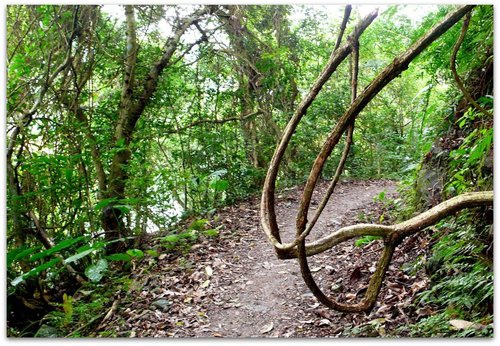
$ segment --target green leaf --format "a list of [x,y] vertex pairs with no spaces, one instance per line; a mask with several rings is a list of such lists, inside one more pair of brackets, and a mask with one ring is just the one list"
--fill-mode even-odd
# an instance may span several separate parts
[[78,199],[73,200],[72,205],[75,209],[79,209],[81,206],[83,202],[81,198],[76,198]]
[[219,231],[216,229],[210,229],[208,230],[207,230],[203,232],[206,236],[211,237],[215,237],[219,235]]
[[159,253],[157,251],[150,249],[145,251],[147,252],[146,253],[151,256],[155,258],[159,256]]
[[63,295],[63,308],[65,316],[65,323],[67,324],[71,322],[73,314],[73,298],[72,296],[68,296],[65,292]]
[[493,97],[489,96],[482,96],[476,101],[479,103],[484,106],[493,106]]
[[75,255],[71,256],[64,260],[64,264],[66,264],[74,262],[90,254],[97,250],[91,248],[91,249],[84,251]]
[[111,198],[105,199],[102,200],[94,206],[94,210],[101,210],[108,206],[109,205],[117,201],[117,198],[113,198],[115,197]]
[[128,205],[116,205],[113,207],[121,211],[123,215],[130,213],[131,209],[132,209],[132,207]]
[[378,236],[373,236],[367,235],[369,236],[364,236],[356,240],[354,245],[357,247],[361,247],[366,245],[377,239],[382,239],[382,237]]
[[65,175],[67,181],[70,182],[72,181],[73,171],[73,169],[69,169],[67,167],[64,171]]
[[229,184],[230,183],[226,180],[220,179],[214,179],[216,180],[212,180],[209,187],[216,191],[224,191],[228,188]]
[[191,225],[190,224],[189,229],[192,229],[200,231],[203,230],[204,226],[210,221],[207,219],[199,219],[194,221],[193,221]]
[[127,262],[131,260],[131,257],[128,255],[124,253],[116,253],[104,257],[107,258],[105,259],[112,261],[123,261]]
[[12,262],[17,261],[24,258],[28,256],[34,252],[39,250],[40,248],[41,247],[25,248],[21,247],[16,249],[15,249],[8,252],[7,257],[7,266],[11,266]]
[[196,240],[198,237],[197,232],[199,231],[192,229],[189,230],[178,235],[182,238],[187,239]]
[[108,263],[106,259],[101,259],[94,265],[88,266],[85,270],[85,274],[91,281],[95,282],[99,282],[108,268]]
[[28,272],[22,275],[15,278],[11,283],[12,286],[16,286],[27,278],[37,275],[41,272],[48,269],[52,267],[56,264],[62,260],[59,258],[55,258],[50,261],[36,267],[32,269]]
[[125,145],[125,138],[123,137],[121,138],[119,138],[116,143],[116,147],[121,148],[123,148]]
[[112,242],[104,243],[106,242],[96,242],[96,243],[90,246],[91,247],[87,246],[82,247],[77,250],[78,253],[65,259],[63,264],[67,264],[78,260],[94,252]]
[[144,257],[144,252],[142,250],[136,249],[129,249],[131,250],[127,250],[126,253],[127,254],[132,257],[135,257],[139,259],[143,257]]
[[51,248],[43,251],[34,255],[30,258],[30,261],[34,261],[44,257],[48,256],[61,250],[67,248],[84,239],[85,238],[84,236],[80,236],[80,237],[69,239],[62,241]]
[[80,247],[77,249],[76,248],[76,253],[80,253],[90,249],[96,249],[101,248],[110,243],[112,243],[113,242],[109,242],[99,241],[92,244],[88,244]]

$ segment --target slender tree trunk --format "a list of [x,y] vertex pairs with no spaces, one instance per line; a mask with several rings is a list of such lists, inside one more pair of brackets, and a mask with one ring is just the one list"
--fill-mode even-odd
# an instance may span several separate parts
[[241,116],[254,112],[257,108],[261,110],[263,114],[263,123],[259,124],[255,119],[246,119],[241,121],[241,130],[245,145],[246,155],[253,166],[257,168],[267,168],[270,158],[265,155],[265,147],[268,145],[275,145],[282,134],[272,116],[272,112],[264,109],[269,106],[261,107],[259,103],[260,81],[264,75],[257,69],[256,64],[260,58],[261,54],[261,49],[256,42],[254,47],[247,42],[252,39],[252,35],[244,24],[242,8],[236,5],[224,6],[228,13],[219,13],[219,17],[225,24],[225,28],[230,40],[233,50],[231,53],[240,61],[237,67],[240,77],[240,88],[244,94],[241,100]]
[[[106,198],[122,199],[126,197],[126,186],[128,178],[127,168],[131,157],[130,146],[136,125],[156,90],[160,76],[170,63],[173,56],[177,49],[180,39],[190,26],[197,22],[201,17],[214,11],[215,6],[206,6],[196,11],[192,15],[180,20],[171,37],[168,38],[163,50],[162,56],[154,63],[145,79],[141,81],[140,87],[136,88],[136,74],[138,46],[136,31],[136,22],[133,5],[126,5],[125,10],[127,30],[126,38],[127,46],[125,61],[125,68],[117,123],[115,129],[114,139],[115,145],[115,152],[110,165]],[[112,204],[103,210],[102,217],[102,224],[109,240],[113,240],[127,235],[128,231],[125,227],[121,211]]]
[[16,173],[11,160],[7,160],[7,184],[9,193],[11,200],[9,204],[8,215],[9,219],[12,220],[12,229],[16,248],[24,245],[26,239],[26,235],[24,231],[22,211],[22,205],[20,202],[20,188]]

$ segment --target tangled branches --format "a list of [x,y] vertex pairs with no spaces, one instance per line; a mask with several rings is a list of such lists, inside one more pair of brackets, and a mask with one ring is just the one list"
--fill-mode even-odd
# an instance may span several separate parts
[[[356,118],[363,109],[387,84],[406,70],[413,59],[434,41],[472,10],[473,6],[468,5],[459,7],[432,28],[389,65],[357,96],[357,77],[359,53],[359,37],[377,16],[377,12],[372,12],[356,26],[343,45],[339,46],[344,30],[343,24],[337,44],[326,66],[298,107],[286,128],[271,161],[264,185],[261,202],[261,224],[270,242],[275,248],[278,258],[284,259],[298,258],[303,278],[315,297],[323,304],[338,311],[349,312],[370,311],[374,306],[386,272],[391,261],[395,249],[403,239],[464,208],[493,204],[493,191],[463,194],[444,202],[422,214],[400,224],[389,226],[370,224],[358,224],[342,228],[331,234],[314,242],[306,244],[306,238],[310,233],[332,194],[341,174],[349,151]],[[323,146],[314,163],[304,189],[296,220],[296,239],[290,243],[282,243],[276,218],[275,207],[275,184],[280,164],[286,149],[300,121],[324,85],[343,60],[351,54],[351,104],[340,118],[325,141]],[[307,257],[320,253],[352,238],[367,235],[383,236],[385,247],[374,272],[363,300],[359,303],[351,305],[340,303],[326,296],[315,283],[307,262]],[[312,220],[308,223],[308,213],[312,195],[326,161],[344,133],[346,133],[346,144],[334,177]],[[346,7],[343,23],[347,22],[350,12],[350,7]]]

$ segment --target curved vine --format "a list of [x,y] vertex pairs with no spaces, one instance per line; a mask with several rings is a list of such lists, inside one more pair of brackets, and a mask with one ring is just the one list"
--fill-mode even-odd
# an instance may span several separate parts
[[[406,70],[413,59],[427,47],[473,9],[473,5],[460,6],[432,28],[381,72],[363,91],[358,97],[357,92],[357,80],[359,53],[359,38],[366,28],[370,25],[377,15],[376,11],[370,14],[359,23],[348,37],[343,45],[339,47],[345,27],[341,27],[339,38],[327,64],[307,95],[302,101],[287,126],[271,161],[264,184],[261,202],[261,221],[264,231],[270,242],[275,248],[278,258],[284,259],[293,258],[298,259],[304,281],[317,299],[326,306],[339,311],[348,312],[368,311],[374,306],[395,249],[403,239],[464,208],[493,204],[493,191],[462,194],[442,203],[424,213],[402,223],[390,226],[371,224],[358,224],[342,228],[312,243],[306,243],[306,238],[310,233],[332,194],[344,167],[350,148],[356,118],[363,109],[387,84]],[[276,218],[275,205],[275,185],[279,168],[286,149],[299,123],[325,83],[343,60],[352,53],[351,64],[351,104],[341,117],[327,138],[313,165],[303,193],[296,220],[296,237],[291,243],[282,243]],[[344,304],[326,296],[316,284],[308,266],[307,257],[326,251],[334,246],[353,238],[367,235],[383,236],[385,247],[371,278],[365,295],[361,302],[354,304]],[[308,212],[312,195],[326,161],[344,133],[346,133],[346,143],[336,172],[312,220],[308,223]],[[347,22],[351,7],[346,7],[343,23]]]

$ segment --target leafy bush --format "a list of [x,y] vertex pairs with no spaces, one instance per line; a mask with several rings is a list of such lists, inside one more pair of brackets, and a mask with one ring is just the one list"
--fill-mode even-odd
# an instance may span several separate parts
[[170,251],[179,251],[183,253],[187,252],[191,248],[192,244],[198,240],[200,234],[209,237],[214,237],[218,236],[219,232],[220,226],[214,229],[208,228],[209,220],[207,219],[199,219],[192,222],[190,226],[185,230],[183,230],[160,237],[155,238],[160,241],[163,247]]

